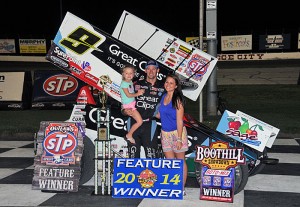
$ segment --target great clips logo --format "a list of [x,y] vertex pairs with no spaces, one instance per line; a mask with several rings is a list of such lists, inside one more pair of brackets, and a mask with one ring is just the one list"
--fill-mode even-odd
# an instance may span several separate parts
[[44,91],[48,94],[52,96],[65,96],[73,93],[77,89],[78,85],[78,81],[73,77],[69,75],[65,74],[60,74],[49,77],[44,83],[43,86]]

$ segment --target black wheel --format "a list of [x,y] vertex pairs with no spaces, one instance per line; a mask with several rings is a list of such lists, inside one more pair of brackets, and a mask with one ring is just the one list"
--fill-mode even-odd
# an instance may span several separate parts
[[239,192],[243,190],[246,185],[248,181],[249,174],[248,173],[248,169],[247,165],[237,165],[235,168],[235,181],[234,194],[238,194]]
[[95,170],[94,157],[95,159],[95,147],[93,143],[88,137],[84,137],[83,140],[84,147],[83,152],[83,154],[81,160],[81,173],[79,183],[79,185],[81,185],[87,182],[93,177]]
[[258,159],[253,163],[250,162],[248,165],[249,171],[249,176],[253,176],[259,173],[263,170],[266,165],[266,164],[261,161],[261,159],[266,158],[267,156],[267,150],[266,147],[262,153],[261,157]]
[[[243,190],[247,183],[248,179],[248,167],[245,165],[239,165],[235,167],[235,171],[234,190],[234,194],[238,194],[239,192]],[[201,184],[201,174],[202,166],[200,163],[196,162],[195,162],[195,172],[196,178],[200,187]]]

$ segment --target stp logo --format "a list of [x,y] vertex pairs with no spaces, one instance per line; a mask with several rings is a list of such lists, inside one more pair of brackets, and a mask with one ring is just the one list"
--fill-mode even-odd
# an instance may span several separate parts
[[207,71],[208,66],[207,65],[205,66],[204,67],[205,63],[205,62],[198,59],[192,59],[189,63],[189,65],[190,69],[194,72],[196,72],[196,74],[194,75],[199,76],[203,76]]
[[58,131],[57,132],[49,133],[47,137],[44,139],[43,144],[45,151],[52,155],[58,155],[56,154],[62,155],[66,155],[70,154],[76,149],[77,145],[77,140],[73,134],[71,133],[62,133]]
[[78,85],[78,81],[73,77],[69,75],[65,74],[58,74],[60,75],[55,75],[50,77],[44,82],[43,87],[44,91],[48,94],[52,96],[64,96],[68,95],[72,93],[77,89]]

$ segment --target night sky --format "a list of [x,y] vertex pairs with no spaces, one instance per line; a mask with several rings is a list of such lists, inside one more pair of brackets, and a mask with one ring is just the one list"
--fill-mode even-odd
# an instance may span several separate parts
[[[0,38],[53,38],[57,32],[64,16],[68,11],[108,33],[112,33],[123,11],[126,10],[142,19],[174,36],[184,39],[187,36],[199,36],[199,0],[152,0],[148,1],[138,0],[80,0],[57,0],[45,1],[31,0],[23,1],[9,0],[2,4],[0,15],[0,25],[1,29]],[[250,1],[236,0],[218,0],[217,15],[217,30],[218,34],[224,34],[233,35],[241,33],[248,34],[254,31],[264,34],[265,31],[284,32],[294,31],[298,32],[300,25],[300,21],[298,21],[298,8],[289,1],[254,0]],[[204,25],[206,20],[204,10]]]

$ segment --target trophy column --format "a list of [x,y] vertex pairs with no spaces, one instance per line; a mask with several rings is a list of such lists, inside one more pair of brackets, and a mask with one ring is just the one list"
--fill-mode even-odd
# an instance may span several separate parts
[[[100,104],[101,102],[101,109],[100,106],[97,110],[97,137],[94,141],[95,147],[95,171],[94,184],[95,186],[94,195],[111,195],[112,177],[112,155],[111,150],[110,127],[110,108],[107,104],[107,96],[103,86],[103,90],[98,93]],[[101,188],[99,193],[99,184]]]

